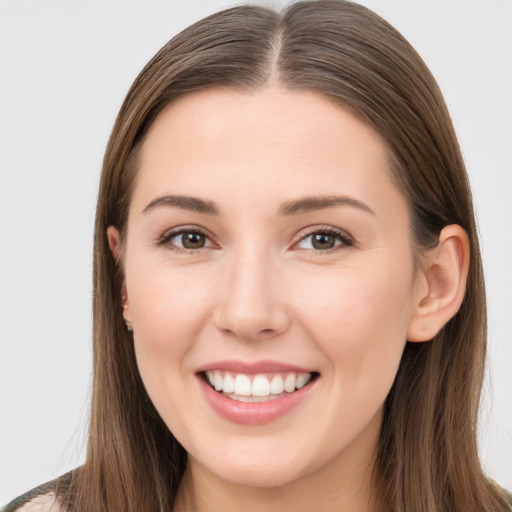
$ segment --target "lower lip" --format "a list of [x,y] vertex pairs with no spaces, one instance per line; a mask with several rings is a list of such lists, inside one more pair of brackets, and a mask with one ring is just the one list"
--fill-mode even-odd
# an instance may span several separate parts
[[227,420],[235,423],[249,425],[260,425],[272,422],[285,415],[302,402],[310,392],[317,379],[311,382],[299,390],[283,396],[279,398],[269,400],[265,402],[242,402],[231,399],[214,390],[201,376],[198,376],[202,390],[206,399],[214,410],[222,417]]

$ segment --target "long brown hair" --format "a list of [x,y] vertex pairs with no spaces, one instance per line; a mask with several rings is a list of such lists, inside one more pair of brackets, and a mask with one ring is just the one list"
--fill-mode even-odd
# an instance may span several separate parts
[[511,510],[504,493],[484,477],[477,454],[476,429],[486,347],[486,306],[480,254],[467,176],[452,124],[437,84],[418,54],[392,26],[364,7],[340,0],[297,2],[280,13],[261,7],[236,7],[214,14],[192,25],[168,42],[139,74],[122,105],[105,154],[97,209],[94,258],[94,373],[88,449],[85,465],[60,480],[58,491],[65,507],[76,512],[150,512],[171,510],[186,465],[186,452],[162,421],[146,393],[137,368],[132,339],[123,325],[121,295],[122,274],[109,249],[105,230],[113,224],[124,235],[137,162],[137,151],[148,129],[163,108],[179,96],[210,87],[232,87],[251,92],[259,90],[272,79],[289,90],[313,90],[353,110],[384,138],[389,150],[393,178],[409,201],[415,243],[418,251],[435,243],[443,226],[457,223],[465,229],[470,241],[471,258],[466,296],[459,312],[430,343],[407,343],[394,385],[386,401],[375,475],[377,484],[392,512],[490,511]]

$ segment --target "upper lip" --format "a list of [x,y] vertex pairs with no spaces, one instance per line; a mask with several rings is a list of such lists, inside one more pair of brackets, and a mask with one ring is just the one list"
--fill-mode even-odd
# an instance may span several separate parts
[[311,373],[315,372],[310,368],[305,368],[287,363],[269,360],[252,361],[252,362],[233,360],[222,360],[220,361],[212,362],[204,365],[197,369],[197,373],[216,370],[220,370],[229,371],[234,373],[251,374],[263,373],[282,372]]

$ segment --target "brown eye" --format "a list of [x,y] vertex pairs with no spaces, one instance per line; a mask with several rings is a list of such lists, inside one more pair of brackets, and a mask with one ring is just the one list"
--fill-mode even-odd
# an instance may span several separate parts
[[203,234],[195,232],[187,232],[181,234],[181,242],[183,247],[187,249],[199,249],[205,246],[206,242],[206,238]]
[[324,233],[317,233],[312,236],[312,245],[315,249],[320,250],[324,249],[329,249],[333,248],[336,244],[336,237],[330,234]]
[[297,248],[304,249],[308,249],[321,252],[339,248],[348,247],[353,245],[353,241],[344,231],[332,229],[320,229],[304,237],[296,246]]
[[159,245],[164,245],[170,248],[178,251],[181,250],[192,251],[213,247],[214,245],[207,235],[199,231],[196,231],[183,229],[169,233],[161,238]]

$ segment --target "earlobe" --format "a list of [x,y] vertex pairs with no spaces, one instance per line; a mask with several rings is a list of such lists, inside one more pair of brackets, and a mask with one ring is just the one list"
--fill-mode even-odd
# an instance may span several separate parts
[[419,277],[422,285],[418,286],[417,293],[408,331],[408,340],[414,342],[421,342],[431,340],[452,317],[456,314],[460,307],[464,297],[469,266],[469,241],[465,230],[457,225],[448,225],[441,231],[438,245],[428,253],[423,260],[423,268]]

